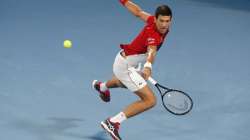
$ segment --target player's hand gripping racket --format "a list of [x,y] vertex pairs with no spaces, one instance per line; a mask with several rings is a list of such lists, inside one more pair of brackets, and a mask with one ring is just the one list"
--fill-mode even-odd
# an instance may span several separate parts
[[182,91],[168,88],[162,85],[161,85],[151,77],[148,78],[148,79],[158,90],[161,95],[162,103],[165,109],[173,114],[178,115],[183,115],[187,114],[191,110],[193,106],[193,102],[190,96],[186,93]]

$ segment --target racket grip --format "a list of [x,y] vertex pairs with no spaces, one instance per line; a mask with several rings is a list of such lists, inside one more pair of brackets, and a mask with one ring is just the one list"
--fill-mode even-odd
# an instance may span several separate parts
[[157,81],[155,81],[152,77],[149,77],[148,80],[150,82],[154,85],[158,84],[157,83]]

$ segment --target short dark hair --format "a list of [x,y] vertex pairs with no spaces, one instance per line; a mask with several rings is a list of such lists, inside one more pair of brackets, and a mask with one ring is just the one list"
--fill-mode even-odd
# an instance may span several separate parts
[[155,12],[155,16],[157,19],[159,15],[166,16],[170,16],[172,19],[172,12],[169,6],[165,5],[162,5],[158,6]]

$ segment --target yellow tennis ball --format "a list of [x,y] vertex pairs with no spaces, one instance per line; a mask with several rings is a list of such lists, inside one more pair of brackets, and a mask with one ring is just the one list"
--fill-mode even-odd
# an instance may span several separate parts
[[69,40],[65,40],[64,43],[64,48],[71,48],[72,46],[72,42]]

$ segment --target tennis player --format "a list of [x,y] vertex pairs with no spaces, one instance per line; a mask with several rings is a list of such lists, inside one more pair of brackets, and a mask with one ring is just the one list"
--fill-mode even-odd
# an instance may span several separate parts
[[166,5],[160,5],[156,10],[154,16],[144,11],[136,4],[131,1],[127,0],[120,0],[120,3],[130,12],[135,16],[145,22],[145,26],[136,38],[129,44],[120,44],[121,49],[118,53],[115,59],[113,66],[113,70],[114,76],[109,80],[105,82],[101,82],[95,79],[92,84],[95,89],[97,90],[99,95],[103,101],[108,102],[110,101],[110,93],[109,88],[115,88],[120,87],[128,89],[141,98],[137,101],[127,106],[126,108],[116,115],[105,120],[101,122],[101,126],[111,135],[114,140],[122,140],[118,132],[120,124],[127,119],[134,116],[139,114],[153,107],[156,103],[156,98],[153,92],[147,84],[146,80],[151,76],[152,72],[152,65],[155,59],[157,51],[159,50],[162,45],[165,38],[169,31],[170,23],[171,25],[172,14],[171,9]]

